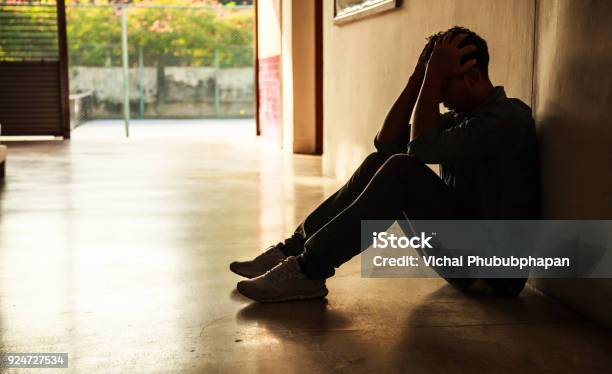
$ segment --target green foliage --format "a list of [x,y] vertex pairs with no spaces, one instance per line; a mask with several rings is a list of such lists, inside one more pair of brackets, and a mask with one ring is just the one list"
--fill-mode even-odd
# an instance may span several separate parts
[[[162,0],[155,2],[156,7],[150,8],[130,6],[126,9],[127,15],[129,55],[130,65],[138,65],[139,49],[142,50],[144,64],[148,66],[210,66],[233,67],[252,66],[253,50],[253,8],[240,8],[229,6],[189,7],[195,3],[190,1]],[[116,6],[100,6],[99,0],[95,7],[79,6],[68,6],[67,11],[67,29],[71,66],[117,66],[121,64],[121,9]],[[150,4],[136,0],[129,5]],[[161,7],[166,4],[170,7]]]
[[57,59],[57,41],[55,25],[56,13],[55,4],[51,4],[46,0],[42,0],[34,5],[26,6],[18,0],[0,2],[0,60],[11,61],[53,59]]

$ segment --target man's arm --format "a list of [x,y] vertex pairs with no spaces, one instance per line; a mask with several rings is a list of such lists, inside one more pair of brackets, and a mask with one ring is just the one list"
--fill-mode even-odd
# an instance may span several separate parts
[[440,129],[442,126],[439,109],[439,105],[441,101],[440,96],[443,81],[437,76],[430,74],[426,76],[417,100],[413,126],[411,127],[410,140],[414,139],[421,134],[423,130],[431,128],[436,129]]
[[422,85],[425,74],[426,66],[426,59],[429,49],[433,48],[433,43],[428,43],[421,52],[414,70],[405,87],[402,92],[389,111],[381,128],[377,134],[375,140],[378,144],[390,142],[395,142],[400,140],[407,144],[409,137],[409,122]]
[[389,111],[381,128],[376,136],[378,142],[388,142],[403,139],[408,140],[409,122],[416,102],[418,97],[423,78],[413,73],[404,89]]

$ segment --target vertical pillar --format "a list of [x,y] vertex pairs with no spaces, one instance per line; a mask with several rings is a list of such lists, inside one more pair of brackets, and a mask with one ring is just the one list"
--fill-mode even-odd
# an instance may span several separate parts
[[142,46],[139,46],[139,100],[140,118],[143,119],[144,117],[144,67],[143,54],[143,50]]
[[121,12],[121,31],[122,53],[123,77],[124,99],[124,113],[125,131],[126,137],[129,137],[129,122],[130,118],[129,97],[129,70],[128,51],[127,28],[127,6],[122,5],[120,6]]
[[214,96],[215,114],[216,118],[219,118],[220,114],[220,109],[219,86],[218,80],[219,76],[219,56],[218,49],[215,49],[214,56],[215,78],[214,92]]
[[61,116],[60,117],[61,124],[60,125],[61,133],[64,139],[70,139],[70,120],[69,97],[68,66],[68,53],[67,38],[66,23],[65,4],[64,0],[57,0],[56,5],[57,24],[59,61],[59,84],[60,100],[59,100]]

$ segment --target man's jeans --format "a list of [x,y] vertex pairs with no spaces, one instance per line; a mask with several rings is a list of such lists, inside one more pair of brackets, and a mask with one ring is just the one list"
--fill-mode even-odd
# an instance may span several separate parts
[[[451,189],[426,165],[414,157],[406,154],[396,154],[392,155],[376,152],[369,155],[357,169],[345,185],[316,208],[297,228],[292,236],[285,240],[281,248],[286,255],[297,256],[304,272],[311,278],[322,279],[333,276],[336,268],[364,250],[361,246],[361,220],[378,220],[382,226],[377,231],[384,231],[397,219],[476,219],[470,206],[464,206]],[[463,289],[469,286],[473,280],[469,279],[449,279],[450,283]],[[522,289],[525,280],[521,280],[518,290]],[[489,284],[497,289],[496,284]],[[499,280],[505,284],[507,280]]]
[[307,274],[315,278],[326,278],[334,275],[334,269],[367,248],[361,248],[360,236],[361,220],[385,220],[379,231],[384,231],[397,219],[406,219],[402,212],[411,219],[452,219],[460,215],[460,209],[455,202],[452,192],[430,168],[412,156],[405,154],[389,155],[377,152],[369,155],[357,169],[347,183],[315,209],[297,228],[292,236],[284,242],[283,250],[287,255],[302,256],[300,263],[305,264]]

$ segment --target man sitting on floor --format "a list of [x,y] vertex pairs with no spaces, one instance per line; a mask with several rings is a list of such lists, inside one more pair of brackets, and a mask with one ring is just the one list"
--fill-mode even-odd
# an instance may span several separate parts
[[[539,206],[539,164],[535,126],[530,107],[518,99],[507,98],[503,86],[493,86],[488,75],[489,54],[486,42],[475,33],[465,28],[455,27],[430,37],[405,88],[390,110],[374,141],[377,152],[370,154],[343,187],[318,206],[297,228],[294,234],[283,242],[271,247],[251,261],[234,262],[229,266],[233,272],[251,279],[240,281],[236,287],[241,294],[260,302],[272,302],[324,297],[328,293],[325,282],[339,266],[361,252],[360,220],[431,219],[537,219]],[[522,279],[448,279],[452,284],[467,292],[483,287],[497,294],[509,296],[519,295],[526,280]],[[441,177],[435,174],[426,164],[440,164]],[[442,114],[438,111],[441,102],[451,111]],[[413,125],[406,124],[413,117]]]

